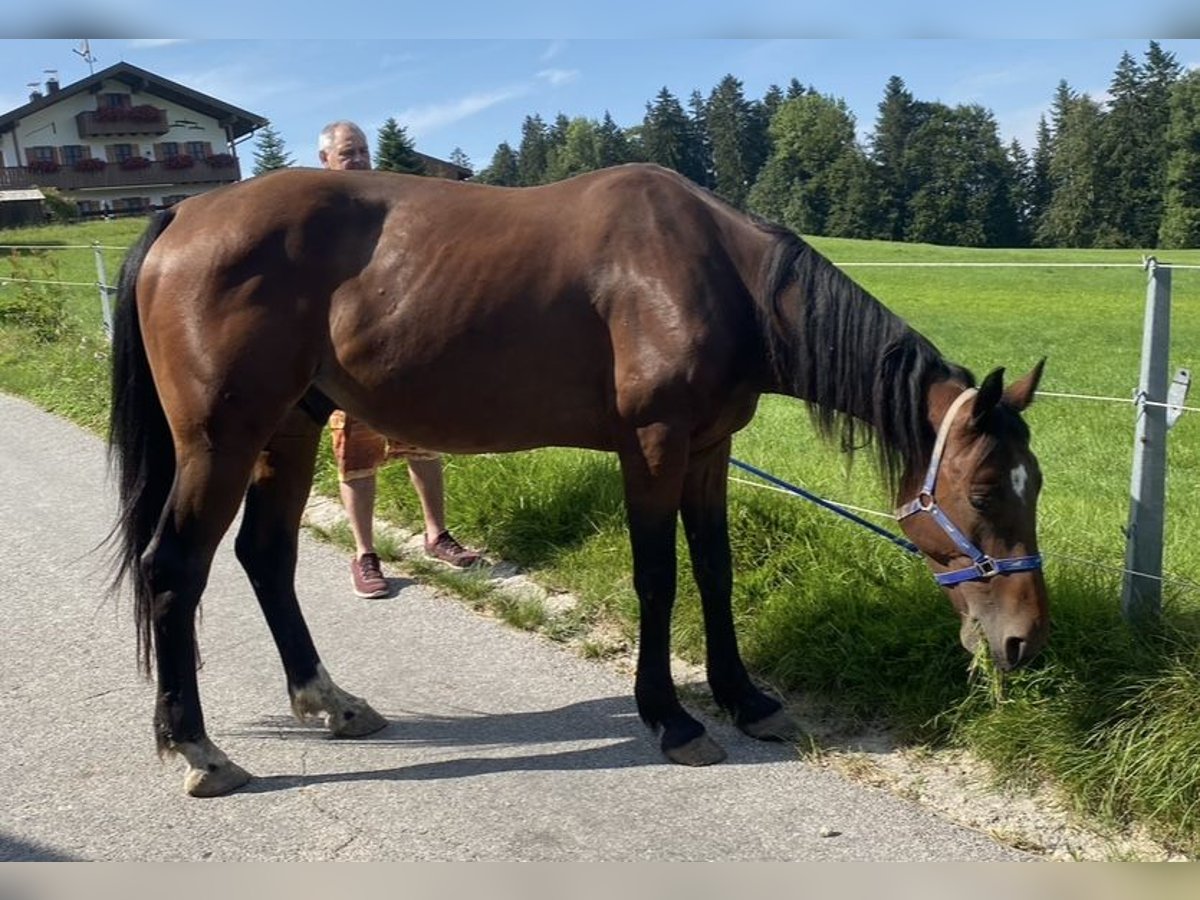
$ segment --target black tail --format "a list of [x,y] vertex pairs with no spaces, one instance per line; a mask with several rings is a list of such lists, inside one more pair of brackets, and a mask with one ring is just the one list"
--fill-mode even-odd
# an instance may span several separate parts
[[109,431],[109,464],[116,471],[119,493],[118,519],[110,539],[114,545],[115,569],[114,590],[128,577],[133,587],[139,660],[143,670],[149,672],[151,649],[151,596],[139,562],[155,531],[175,478],[176,463],[172,438],[146,356],[137,307],[136,284],[147,251],[172,221],[175,214],[169,210],[159,213],[127,255],[121,268],[112,339],[112,389]]

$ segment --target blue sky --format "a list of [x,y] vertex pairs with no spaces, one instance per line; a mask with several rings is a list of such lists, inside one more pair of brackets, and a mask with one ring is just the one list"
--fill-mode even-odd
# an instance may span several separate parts
[[[1039,115],[1047,109],[1059,79],[1065,78],[1074,89],[1102,97],[1123,50],[1142,58],[1149,38],[983,39],[962,28],[963,37],[928,39],[862,36],[851,38],[586,38],[586,20],[577,20],[564,37],[445,39],[366,38],[355,35],[274,39],[182,38],[90,39],[98,70],[122,59],[272,119],[298,164],[315,165],[315,135],[325,122],[343,117],[358,121],[371,135],[387,116],[396,116],[424,152],[444,158],[460,146],[478,169],[486,165],[499,142],[519,143],[521,120],[528,114],[601,117],[607,109],[621,126],[640,122],[646,104],[664,85],[684,101],[694,88],[707,94],[727,72],[742,80],[748,97],[760,97],[770,84],[786,84],[792,77],[847,101],[863,134],[871,129],[887,78],[898,74],[918,98],[953,103],[979,102],[994,111],[1004,140],[1016,137],[1029,147]],[[27,100],[27,82],[45,79],[44,69],[56,69],[63,85],[88,75],[88,67],[75,51],[78,39],[0,39],[0,109],[8,110]],[[1200,39],[1160,38],[1185,66],[1200,67]],[[1054,19],[1045,20],[1044,33],[1055,33]],[[123,6],[138,0],[108,0]],[[609,0],[610,11],[625,0]]]

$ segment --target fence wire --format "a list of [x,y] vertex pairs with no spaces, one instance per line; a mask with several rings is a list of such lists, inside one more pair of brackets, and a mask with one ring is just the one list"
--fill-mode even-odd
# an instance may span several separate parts
[[[1066,269],[1099,268],[1146,269],[1148,259],[1138,263],[1060,262],[951,262],[885,261],[832,262],[837,267],[954,268],[1062,268]],[[1142,577],[1191,591],[1200,591],[1200,583],[1189,579],[1167,576],[1158,576],[1049,550],[1044,556],[1091,568]],[[1183,411],[1200,412],[1200,408],[1166,402],[1150,401],[1133,395],[1129,398],[1038,390],[1038,397],[1154,406]],[[0,251],[41,250],[81,250],[125,252],[128,247],[95,244],[81,245],[0,245]],[[75,282],[17,278],[0,276],[0,286],[16,283],[94,288],[115,291],[115,287],[97,281]],[[823,499],[824,503],[857,513],[894,521],[894,516],[890,513]],[[729,481],[758,489],[772,491],[794,497],[796,493],[780,487],[730,476]],[[1157,265],[1172,269],[1200,270],[1200,264],[1177,264],[1156,261]]]
[[[1183,577],[1152,575],[1122,566],[1118,566],[1054,551],[1043,551],[1042,556],[1079,565],[1121,574],[1131,574],[1190,591],[1200,591],[1200,583]],[[864,515],[868,515],[895,522],[895,516],[891,513],[860,507],[834,500],[823,498],[824,503]],[[731,476],[729,481],[753,488],[783,494],[789,497],[797,496],[794,492],[769,484],[765,484]]]

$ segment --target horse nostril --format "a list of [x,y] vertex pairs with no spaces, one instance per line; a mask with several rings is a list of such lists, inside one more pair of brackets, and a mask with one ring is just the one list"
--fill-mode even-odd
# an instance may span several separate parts
[[1009,637],[1005,643],[1005,649],[1006,659],[1009,665],[1013,667],[1019,666],[1024,660],[1026,645],[1026,641],[1018,637]]

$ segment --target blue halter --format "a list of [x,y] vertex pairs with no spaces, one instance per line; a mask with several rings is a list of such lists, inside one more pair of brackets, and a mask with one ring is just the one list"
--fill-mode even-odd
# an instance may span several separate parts
[[955,571],[933,574],[939,585],[951,586],[970,581],[987,580],[997,575],[1040,569],[1043,559],[1038,555],[994,559],[975,546],[953,523],[937,504],[934,494],[942,457],[950,428],[959,409],[978,392],[973,388],[963,391],[950,407],[942,421],[926,475],[921,489],[916,498],[900,507],[895,514],[898,521],[920,512],[928,513],[961,551],[971,559],[971,566]]

